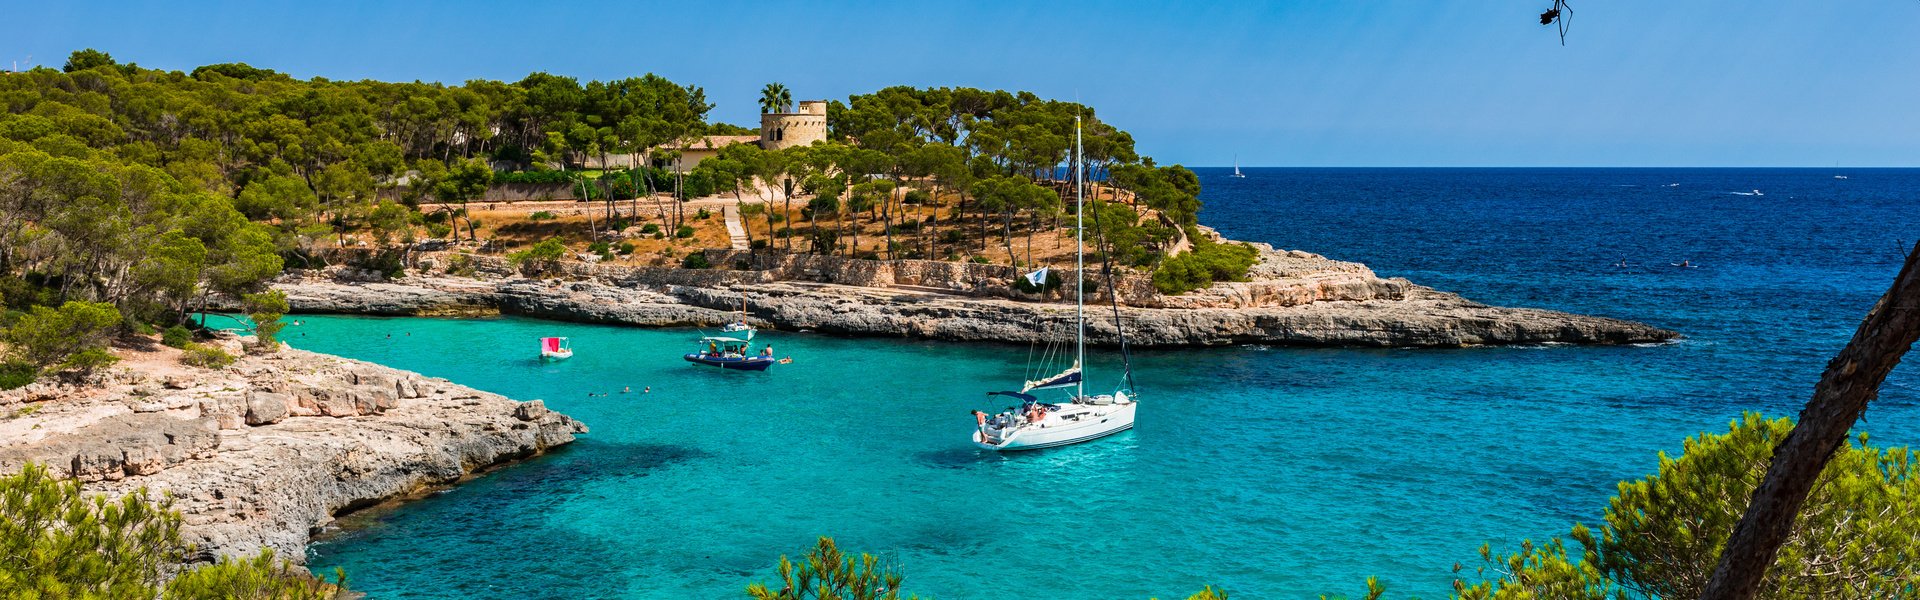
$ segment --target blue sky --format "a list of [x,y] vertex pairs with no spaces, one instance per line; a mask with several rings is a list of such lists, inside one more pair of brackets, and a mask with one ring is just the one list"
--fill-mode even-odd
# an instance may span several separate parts
[[1167,164],[1272,166],[1833,166],[1920,166],[1920,1],[1862,0],[1847,2],[1573,0],[1573,27],[1566,46],[1535,18],[1551,0],[1436,0],[1424,2],[1055,2],[1026,4],[781,2],[587,3],[544,6],[529,2],[399,3],[250,3],[8,2],[0,8],[0,65],[27,58],[58,68],[69,51],[91,46],[145,66],[184,70],[214,62],[244,62],[305,77],[458,82],[476,78],[515,80],[534,70],[599,80],[653,72],[706,89],[719,120],[753,125],[757,88],[772,80],[785,83],[803,98],[839,98],[897,84],[1023,90],[1092,104],[1104,119],[1134,133],[1141,151]]

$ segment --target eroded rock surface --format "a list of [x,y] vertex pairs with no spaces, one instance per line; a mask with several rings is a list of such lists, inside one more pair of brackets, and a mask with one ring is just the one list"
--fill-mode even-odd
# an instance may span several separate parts
[[[902,271],[846,273],[884,262],[835,259],[844,264],[838,274],[808,268],[833,282],[776,279],[779,271],[694,270],[563,263],[565,279],[529,279],[496,267],[488,279],[420,275],[385,283],[341,282],[312,273],[294,273],[277,282],[296,312],[402,315],[513,314],[552,319],[650,326],[709,326],[724,323],[743,305],[755,324],[779,329],[964,341],[1024,342],[1057,338],[1074,308],[1068,303],[1027,300],[918,284],[938,283],[961,287],[949,272],[939,282],[913,278],[914,284],[850,285],[839,281],[895,281]],[[1252,281],[1223,283],[1179,297],[1135,295],[1119,309],[1130,343],[1148,348],[1248,343],[1406,347],[1452,347],[1483,344],[1614,344],[1656,342],[1679,337],[1674,332],[1635,322],[1545,310],[1488,306],[1400,279],[1381,279],[1358,263],[1332,261],[1306,252],[1265,250]],[[1108,303],[1091,301],[1090,342],[1116,346],[1120,341]],[[775,269],[790,269],[795,261],[783,259]],[[487,265],[492,256],[469,259]],[[983,289],[999,284],[973,283]]]
[[223,370],[156,383],[129,369],[110,374],[89,385],[38,384],[0,394],[0,472],[13,472],[26,462],[42,463],[60,475],[77,477],[87,492],[120,495],[145,487],[155,498],[170,494],[184,518],[182,533],[204,560],[220,554],[248,555],[268,546],[284,557],[301,558],[311,534],[342,512],[410,494],[432,485],[450,483],[478,470],[571,442],[586,426],[535,401],[523,402],[379,365],[286,348],[275,354],[247,357]]

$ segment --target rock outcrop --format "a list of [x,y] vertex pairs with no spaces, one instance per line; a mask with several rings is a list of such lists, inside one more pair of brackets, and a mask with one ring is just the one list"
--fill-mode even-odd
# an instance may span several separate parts
[[[438,276],[411,277],[388,283],[343,283],[291,276],[277,283],[295,312],[399,315],[512,314],[561,320],[651,326],[710,326],[728,322],[743,305],[751,321],[763,327],[833,333],[969,341],[1025,342],[1057,338],[1072,314],[1072,305],[962,295],[909,286],[871,287],[808,282],[724,283],[708,286],[638,284],[628,280],[509,279],[496,281]],[[1674,332],[1634,322],[1536,309],[1492,307],[1398,279],[1370,279],[1350,283],[1365,289],[1318,287],[1327,297],[1280,306],[1233,308],[1119,308],[1129,343],[1147,348],[1249,343],[1405,347],[1452,347],[1483,344],[1614,344],[1655,342],[1678,337]],[[1090,342],[1116,346],[1120,340],[1109,306],[1091,306]],[[1231,284],[1208,292],[1223,295],[1235,293]]]
[[246,555],[271,547],[281,556],[301,559],[311,534],[342,513],[451,482],[485,468],[571,442],[585,426],[536,402],[523,402],[379,365],[286,348],[275,354],[246,357],[226,369],[156,385],[134,369],[119,368],[89,385],[41,383],[0,394],[0,473],[15,471],[28,461],[43,464],[60,475],[78,478],[88,493],[122,495],[144,487],[156,498],[169,495],[184,518],[182,533],[205,561],[217,555]]

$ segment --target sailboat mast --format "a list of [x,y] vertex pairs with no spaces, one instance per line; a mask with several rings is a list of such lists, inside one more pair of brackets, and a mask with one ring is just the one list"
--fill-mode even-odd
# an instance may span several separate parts
[[1084,305],[1084,196],[1083,192],[1084,182],[1080,119],[1076,116],[1076,133],[1074,162],[1076,206],[1076,299],[1077,319],[1076,364],[1081,370],[1076,397],[1085,397],[1085,335],[1086,321]]

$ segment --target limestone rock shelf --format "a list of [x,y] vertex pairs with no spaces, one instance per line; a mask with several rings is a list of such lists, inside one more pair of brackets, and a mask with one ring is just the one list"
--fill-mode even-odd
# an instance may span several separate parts
[[0,394],[0,413],[15,415],[0,422],[0,473],[12,472],[28,461],[44,464],[60,475],[79,478],[87,492],[120,495],[145,487],[156,498],[169,493],[184,518],[182,536],[196,547],[199,561],[221,554],[248,555],[270,546],[282,557],[301,559],[311,534],[342,513],[451,482],[487,467],[534,455],[572,440],[587,427],[534,401],[523,402],[379,365],[286,348],[275,354],[246,357],[224,370],[175,369],[163,379],[135,368],[118,367],[86,384],[39,383]]
[[[870,261],[799,255],[753,255],[737,251],[708,251],[710,263],[737,268],[700,270],[561,262],[535,278],[524,277],[496,256],[459,257],[476,267],[478,278],[431,275],[376,282],[347,270],[291,272],[274,286],[288,293],[295,312],[426,316],[512,314],[551,319],[646,326],[709,326],[726,322],[742,305],[755,323],[776,329],[966,341],[1028,342],[1055,336],[1073,308],[1059,294],[1021,294],[1006,283],[1018,273],[1010,267],[921,261]],[[1453,347],[1487,344],[1619,344],[1656,342],[1678,338],[1678,333],[1635,322],[1546,310],[1489,306],[1399,279],[1381,279],[1363,265],[1262,247],[1262,261],[1252,271],[1253,281],[1225,283],[1179,296],[1157,295],[1144,277],[1128,276],[1115,280],[1129,342],[1146,348],[1260,343],[1265,344],[1402,347]],[[1120,342],[1104,296],[1090,324],[1090,342],[1112,346]],[[447,264],[441,254],[420,260],[423,265]]]

